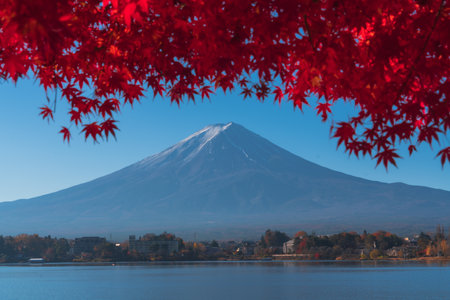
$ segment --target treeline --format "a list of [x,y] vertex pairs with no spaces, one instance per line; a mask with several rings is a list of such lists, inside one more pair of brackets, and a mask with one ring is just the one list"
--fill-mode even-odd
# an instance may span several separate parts
[[69,253],[70,249],[69,241],[64,238],[52,238],[51,236],[41,237],[36,234],[31,235],[23,234],[15,236],[0,236],[0,262],[19,262],[32,257],[40,257],[44,258],[48,261],[66,261],[71,258]]
[[24,262],[31,258],[43,258],[48,262],[93,261],[137,261],[160,260],[201,260],[258,259],[279,254],[286,254],[303,259],[376,259],[392,257],[403,258],[434,257],[450,257],[450,236],[446,235],[442,227],[438,226],[435,233],[424,233],[406,238],[384,231],[379,231],[372,233],[364,232],[360,234],[355,232],[345,232],[329,235],[318,235],[300,230],[292,237],[278,230],[267,230],[258,241],[206,241],[200,242],[184,241],[180,238],[170,233],[154,234],[146,234],[139,239],[145,241],[178,241],[178,252],[163,254],[159,251],[140,252],[130,251],[128,241],[118,244],[107,241],[103,238],[98,238],[101,242],[94,245],[81,253],[74,252],[76,240],[48,236],[42,237],[36,234],[31,235],[23,234],[15,236],[0,236],[0,262]]
[[437,226],[435,234],[421,233],[412,237],[404,238],[386,231],[378,231],[373,233],[369,233],[365,231],[361,234],[354,232],[346,232],[330,235],[317,235],[313,233],[309,234],[303,231],[297,232],[291,239],[284,232],[267,230],[261,238],[260,245],[263,249],[258,249],[257,255],[264,256],[275,254],[296,254],[311,259],[374,259],[390,257],[406,258],[429,257],[450,257],[450,235],[446,236],[443,227]]
[[340,258],[344,259],[357,258],[357,257],[374,259],[385,255],[387,250],[404,244],[404,240],[398,236],[385,231],[380,231],[373,233],[362,232],[364,234],[359,234],[355,232],[347,232],[331,235],[320,236],[313,234],[307,234],[301,230],[294,237],[294,252],[298,254],[308,254],[312,256],[316,259],[335,259]]
[[427,234],[421,233],[418,238],[418,246],[421,250],[420,254],[427,256],[439,256],[450,257],[450,231],[447,237],[444,230],[443,226],[437,226],[436,231],[433,237]]
[[182,252],[186,254],[187,258],[194,259],[199,252],[196,245],[192,243],[186,243],[180,238],[172,234],[165,232],[157,235],[151,233],[143,235],[142,240],[153,241],[179,241],[180,252],[163,255],[159,253],[139,253],[129,250],[128,241],[120,243],[109,242],[104,239],[98,238],[101,242],[97,243],[88,249],[84,249],[81,253],[75,253],[76,245],[78,239],[57,238],[49,236],[42,237],[36,234],[22,234],[15,236],[0,236],[0,263],[7,263],[26,262],[31,258],[42,258],[47,262],[98,261],[102,262],[109,261],[133,261],[158,260],[173,260],[178,259]]
[[182,242],[182,239],[178,237],[177,237],[173,234],[165,232],[162,233],[158,235],[153,233],[149,233],[145,234],[141,237],[142,240],[155,241],[173,241],[177,240]]
[[128,256],[127,250],[117,246],[113,243],[109,242],[105,242],[95,245],[90,253],[83,253],[83,255],[74,255],[73,250],[74,240],[63,238],[55,238],[50,236],[42,237],[36,234],[29,235],[27,234],[22,234],[15,236],[0,236],[0,263],[26,262],[31,258],[42,258],[47,262],[67,262],[87,259],[88,261],[98,260],[103,261],[122,260],[126,260]]

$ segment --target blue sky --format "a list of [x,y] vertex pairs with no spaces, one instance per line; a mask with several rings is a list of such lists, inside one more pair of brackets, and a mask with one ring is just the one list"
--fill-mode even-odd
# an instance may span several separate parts
[[[311,108],[306,108],[303,113],[293,109],[290,103],[275,104],[270,100],[262,103],[254,99],[243,100],[242,96],[237,92],[212,96],[211,101],[183,103],[180,108],[166,99],[149,97],[133,108],[127,107],[118,116],[120,131],[117,136],[117,140],[95,144],[91,141],[85,142],[83,137],[75,129],[70,145],[63,143],[61,135],[57,133],[62,125],[68,125],[68,118],[62,101],[57,103],[55,122],[48,123],[40,118],[38,108],[47,102],[43,89],[31,80],[21,80],[16,84],[3,82],[0,86],[0,97],[2,104],[0,115],[0,201],[8,201],[37,196],[55,191],[88,181],[117,170],[153,154],[159,152],[207,125],[218,123],[236,122],[295,154],[323,166],[345,173],[373,180],[385,182],[401,182],[450,190],[450,166],[442,169],[439,160],[435,157],[437,150],[441,148],[437,144],[432,151],[428,145],[422,145],[414,156],[409,158],[405,146],[401,153],[404,158],[398,161],[398,168],[390,168],[388,172],[382,167],[375,168],[375,160],[350,157],[341,149],[336,150],[336,140],[329,137],[329,123],[323,123]],[[350,106],[340,105],[334,113],[336,120],[342,119],[353,112]],[[448,137],[444,144],[449,145]]]

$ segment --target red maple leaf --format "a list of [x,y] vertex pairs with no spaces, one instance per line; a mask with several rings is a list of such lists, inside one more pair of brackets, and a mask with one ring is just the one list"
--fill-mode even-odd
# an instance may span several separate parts
[[63,141],[67,141],[69,143],[71,138],[71,134],[68,128],[64,127],[62,127],[62,129],[58,132],[62,134],[63,134]]
[[278,101],[278,103],[282,103],[281,102],[284,97],[284,93],[283,90],[279,87],[277,86],[273,92],[273,94],[275,94],[274,102]]
[[201,96],[203,100],[206,96],[206,98],[210,99],[210,96],[208,96],[212,93],[210,89],[210,86],[205,86],[200,89],[201,93]]
[[447,147],[438,152],[438,153],[436,157],[441,157],[441,164],[443,167],[446,161],[450,163],[450,147]]
[[432,127],[426,126],[422,128],[421,129],[418,137],[418,141],[420,142],[425,141],[429,144],[431,144],[433,140],[439,141],[438,133],[440,133],[443,131],[442,130],[436,127]]
[[75,123],[75,125],[77,125],[81,123],[81,113],[77,110],[72,109],[69,113],[70,113],[71,116],[70,121]]
[[395,151],[397,150],[395,149],[386,149],[386,150],[379,152],[375,155],[375,158],[377,158],[377,163],[375,164],[379,165],[382,162],[385,167],[387,171],[388,168],[388,164],[391,164],[397,167],[397,165],[395,159],[397,158],[401,158]]
[[152,86],[154,95],[155,98],[158,94],[162,97],[164,92],[166,91],[164,87],[158,83],[154,83],[156,84]]
[[411,145],[408,147],[409,155],[412,155],[413,152],[417,151],[417,150],[415,145]]
[[344,122],[339,122],[337,127],[335,130],[334,137],[338,138],[338,148],[343,142],[346,147],[348,145],[350,140],[352,140],[355,133],[355,131],[353,127],[348,123]]
[[128,3],[125,7],[123,11],[124,20],[126,25],[129,27],[131,23],[132,15],[134,15],[136,8],[136,4],[134,3]]
[[[167,93],[169,99],[180,104],[183,99],[195,100],[195,94],[207,99],[211,93],[205,82],[226,91],[240,87],[244,99],[254,96],[261,102],[270,95],[281,104],[284,95],[297,109],[307,105],[311,96],[326,100],[315,107],[324,122],[330,118],[334,101],[341,100],[353,105],[355,114],[333,129],[339,145],[343,144],[352,155],[376,149],[380,152],[405,142],[409,144],[433,143],[450,131],[450,60],[448,1],[370,1],[357,0],[349,6],[333,0],[295,2],[282,0],[262,1],[223,1],[219,0],[197,1],[105,0],[94,1],[40,0],[10,0],[0,4],[0,78],[16,80],[26,75],[35,77],[45,90],[56,94],[62,89],[62,98],[68,102],[70,122],[79,125],[86,118],[94,118],[100,124],[125,105],[144,98],[144,86],[152,88],[155,95]],[[53,118],[53,112],[41,109],[41,116],[48,120]],[[96,139],[100,135],[95,129],[83,132]],[[118,99],[113,105],[108,99]],[[250,87],[250,82],[261,82]]]
[[240,87],[242,88],[246,88],[247,86],[248,80],[244,78],[240,79],[242,80],[238,80],[240,81],[238,82]]
[[97,138],[102,136],[102,127],[96,122],[92,122],[94,123],[91,123],[83,125],[84,127],[81,131],[85,133],[85,137],[86,141],[89,136],[92,137],[92,138],[94,142],[97,142]]
[[105,100],[98,108],[99,113],[104,119],[108,114],[111,118],[113,113],[113,112],[117,112],[120,111],[120,102],[119,100],[114,98],[112,98]]
[[117,121],[114,120],[110,118],[105,121],[101,123],[101,129],[102,131],[105,135],[106,139],[108,139],[110,133],[115,139],[116,137],[115,131],[119,129],[118,128],[115,124]]
[[53,121],[53,112],[49,107],[45,105],[46,106],[40,107],[41,111],[39,114],[43,116],[41,117],[44,119],[48,119],[48,120],[52,119]]
[[243,96],[244,94],[244,99],[248,98],[246,97],[251,97],[253,93],[252,90],[248,88],[244,88],[242,92],[241,93]]
[[321,114],[322,116],[322,120],[325,121],[326,121],[328,117],[328,113],[331,113],[331,109],[330,108],[331,104],[327,102],[328,103],[319,103],[316,108],[317,109],[317,113],[318,115]]

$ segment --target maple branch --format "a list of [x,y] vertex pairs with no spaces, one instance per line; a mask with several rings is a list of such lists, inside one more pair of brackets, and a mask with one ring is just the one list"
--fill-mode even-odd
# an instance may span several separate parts
[[[199,1],[176,0],[168,1],[130,0],[77,1],[63,0],[7,0],[0,5],[0,78],[14,81],[33,73],[45,90],[54,91],[55,100],[48,99],[47,105],[41,108],[40,116],[48,120],[53,119],[59,95],[62,101],[67,101],[70,124],[80,125],[84,136],[95,141],[116,131],[114,116],[124,106],[144,98],[144,84],[156,95],[165,96],[179,105],[184,96],[190,101],[199,93],[203,99],[213,92],[206,83],[226,91],[240,86],[244,98],[254,96],[262,101],[272,92],[279,103],[285,95],[297,108],[312,102],[307,97],[313,94],[326,103],[317,102],[316,110],[325,122],[332,106],[339,98],[360,110],[357,116],[337,125],[339,141],[352,154],[377,152],[374,158],[385,164],[393,164],[396,157],[395,146],[411,138],[431,144],[441,132],[446,133],[450,130],[447,99],[441,100],[448,86],[450,42],[445,36],[448,20],[446,10],[450,0],[426,0],[384,1],[382,6],[376,1],[358,0],[353,1],[313,0],[305,2],[281,0],[261,1],[250,0],[230,1],[217,0]],[[69,125],[60,130],[64,140],[70,140]],[[440,154],[450,164],[450,149]],[[49,1],[58,5],[47,5]],[[89,120],[98,117],[99,121]]]
[[312,39],[311,33],[309,25],[307,21],[307,17],[305,13],[304,18],[305,28],[307,32],[308,39],[310,43],[313,50],[313,51],[317,51],[316,50],[313,44]]
[[414,72],[415,68],[425,51],[432,34],[436,28],[437,22],[445,5],[446,0],[442,0],[438,11],[435,18],[431,29],[428,35],[427,36],[423,46],[420,50],[418,55],[411,66],[409,72],[398,93],[395,99],[396,102],[400,97],[410,80]]

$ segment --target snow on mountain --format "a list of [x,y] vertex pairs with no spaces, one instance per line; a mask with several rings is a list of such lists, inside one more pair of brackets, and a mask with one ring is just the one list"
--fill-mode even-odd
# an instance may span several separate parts
[[435,189],[399,184],[389,184],[361,179],[328,169],[309,162],[277,146],[258,135],[235,123],[209,125],[159,154],[153,155],[116,172],[64,190],[30,199],[0,204],[0,226],[5,234],[22,232],[67,235],[119,233],[123,234],[166,230],[181,234],[200,233],[219,238],[221,234],[230,237],[253,237],[271,226],[288,230],[313,229],[317,232],[334,232],[340,230],[384,229],[404,232],[408,231],[433,229],[437,224],[446,225],[450,211],[450,192]]
[[206,144],[211,141],[222,132],[229,128],[233,123],[231,122],[225,125],[222,124],[210,125],[191,135],[173,146],[158,154],[148,157],[150,158],[145,159],[138,163],[143,165],[152,163],[163,160],[168,157],[172,155],[181,155],[187,151],[190,151],[184,158],[184,162],[188,162],[199,153]]

